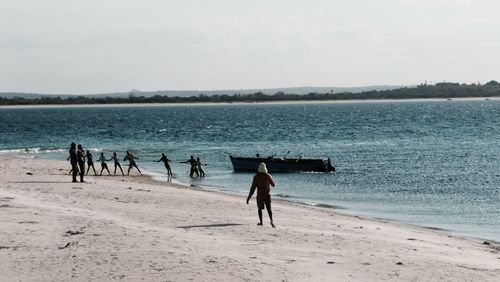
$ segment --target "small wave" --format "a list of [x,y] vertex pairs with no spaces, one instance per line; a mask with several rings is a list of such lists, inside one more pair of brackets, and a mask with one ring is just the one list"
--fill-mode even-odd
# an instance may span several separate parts
[[83,149],[88,150],[92,152],[101,152],[105,150],[104,148],[89,148],[85,149],[85,148]]
[[[38,147],[34,147],[32,148],[10,149],[8,149],[0,150],[0,154],[34,154],[53,153],[59,153],[68,152],[69,148],[48,148]],[[104,150],[104,148],[85,148],[83,149],[88,150],[94,152],[100,152]]]
[[10,149],[0,150],[0,153],[9,154],[15,153],[16,154],[20,153],[21,154],[29,154],[48,153],[62,152],[66,151],[66,149],[56,148],[42,148],[37,147],[33,148],[29,148],[15,149]]
[[333,174],[336,172],[332,171],[327,172],[313,171],[302,171],[298,173],[303,174]]
[[423,226],[423,228],[432,230],[441,231],[450,231],[450,230],[437,227],[429,226]]
[[284,198],[291,198],[291,196],[286,194],[276,194],[273,196]]
[[334,209],[341,209],[341,207],[335,205],[325,204],[319,203],[321,204],[313,204],[312,206],[323,208]]
[[24,151],[23,149],[8,149],[4,150],[0,150],[0,153],[6,154],[11,153],[20,153]]

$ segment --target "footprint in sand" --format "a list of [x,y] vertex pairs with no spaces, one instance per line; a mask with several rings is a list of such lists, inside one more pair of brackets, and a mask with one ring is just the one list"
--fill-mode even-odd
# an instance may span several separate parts
[[0,197],[0,201],[10,201],[14,199],[13,197]]
[[63,246],[59,246],[58,249],[63,249],[67,248],[71,246],[77,245],[80,243],[77,241],[73,242],[68,242]]

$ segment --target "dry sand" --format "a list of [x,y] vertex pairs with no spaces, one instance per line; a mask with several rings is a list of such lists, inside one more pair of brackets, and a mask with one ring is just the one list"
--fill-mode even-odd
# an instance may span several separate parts
[[[333,211],[274,201],[273,208],[277,228],[271,228],[265,214],[265,226],[257,226],[257,213],[254,199],[246,206],[245,198],[155,182],[146,177],[134,176],[127,177],[89,176],[86,183],[70,183],[69,164],[63,161],[45,161],[0,155],[0,281],[108,281],[113,280],[136,281],[500,281],[500,247],[495,243],[485,244],[484,240],[455,237],[435,231],[394,223],[337,214]],[[250,183],[238,183],[248,187]]]

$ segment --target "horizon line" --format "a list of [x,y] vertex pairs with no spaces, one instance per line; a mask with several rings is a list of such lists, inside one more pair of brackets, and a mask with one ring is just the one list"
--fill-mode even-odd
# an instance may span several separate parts
[[317,88],[344,89],[355,88],[386,87],[396,88],[399,87],[413,87],[419,84],[411,84],[407,85],[399,84],[371,84],[373,85],[353,86],[300,86],[278,87],[245,88],[225,89],[167,89],[149,90],[133,89],[122,91],[99,92],[85,93],[65,93],[61,92],[57,93],[45,93],[41,92],[21,91],[0,91],[0,94],[14,94],[26,94],[49,95],[71,95],[80,96],[93,95],[116,94],[132,93],[136,92],[140,93],[163,92],[215,92],[219,91],[223,92],[232,91],[242,91],[265,90],[294,89],[297,88]]

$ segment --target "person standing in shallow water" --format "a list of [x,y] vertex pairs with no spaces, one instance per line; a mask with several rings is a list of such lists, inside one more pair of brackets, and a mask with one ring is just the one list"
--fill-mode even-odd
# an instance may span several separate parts
[[166,169],[167,171],[167,173],[168,177],[172,177],[172,173],[171,168],[169,162],[171,162],[163,152],[161,157],[157,162],[163,161]]
[[253,180],[248,197],[247,198],[246,203],[249,204],[249,201],[254,193],[255,189],[257,189],[257,201],[259,221],[258,225],[262,225],[262,209],[266,208],[270,219],[270,223],[273,228],[275,228],[272,215],[271,205],[270,186],[275,187],[275,182],[272,176],[268,172],[265,163],[260,163],[258,169],[258,173],[254,176]]
[[122,175],[124,175],[122,168],[120,164],[119,159],[116,152],[113,152],[113,157],[110,159],[114,161],[114,175],[116,175],[116,171],[118,167],[119,168],[121,172]]
[[141,175],[142,175],[142,173],[140,169],[138,167],[135,161],[136,159],[139,160],[135,156],[128,151],[127,151],[125,156],[124,161],[127,160],[129,161],[129,166],[128,170],[127,175],[129,175],[131,168],[134,167],[138,170]]
[[94,165],[93,160],[93,156],[89,150],[86,151],[87,167],[88,165],[86,174],[88,175],[88,173],[91,167],[92,167],[93,171],[94,171],[94,175],[97,175]]
[[198,171],[200,175],[200,177],[205,177],[205,173],[202,167],[204,165],[201,161],[199,157],[197,157],[196,162],[196,164]]
[[196,160],[195,160],[193,155],[191,155],[189,160],[181,162],[179,163],[189,163],[191,165],[190,172],[190,177],[193,177],[195,173],[198,177],[199,175],[199,173],[197,168],[197,164]]
[[78,171],[78,159],[76,149],[76,144],[73,142],[72,141],[69,151],[69,158],[72,168],[72,182],[77,182],[77,178],[76,178]]
[[79,144],[78,147],[77,154],[78,164],[80,172],[80,182],[84,182],[85,166],[85,152],[81,144]]

